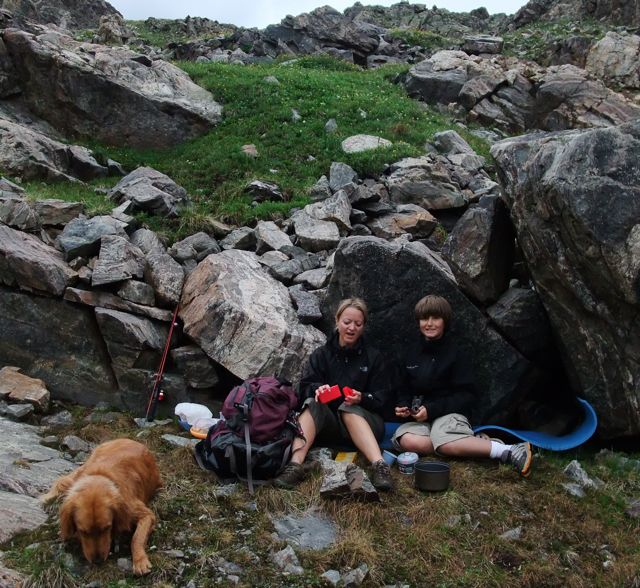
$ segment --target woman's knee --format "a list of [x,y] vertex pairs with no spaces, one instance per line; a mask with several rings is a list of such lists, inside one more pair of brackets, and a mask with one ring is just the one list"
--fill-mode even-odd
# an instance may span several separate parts
[[433,446],[430,438],[431,437],[406,433],[399,438],[398,443],[403,450],[419,453],[433,453]]

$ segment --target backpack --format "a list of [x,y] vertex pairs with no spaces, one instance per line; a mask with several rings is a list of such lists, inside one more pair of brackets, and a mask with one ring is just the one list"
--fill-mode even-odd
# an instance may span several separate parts
[[213,470],[221,480],[246,479],[252,494],[254,482],[262,483],[278,475],[289,460],[294,436],[302,436],[295,411],[298,401],[297,395],[289,382],[272,377],[256,377],[245,381],[231,390],[223,403],[222,412],[224,419],[211,427],[205,439],[195,445],[196,460],[202,469]]

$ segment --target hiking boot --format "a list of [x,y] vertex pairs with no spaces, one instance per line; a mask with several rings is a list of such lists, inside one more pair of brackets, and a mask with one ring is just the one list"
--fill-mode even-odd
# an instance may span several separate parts
[[306,478],[306,469],[302,464],[291,462],[286,465],[283,471],[273,480],[273,484],[278,487],[286,489],[293,489]]
[[518,473],[525,478],[530,475],[532,460],[533,458],[531,445],[528,441],[522,443],[514,444],[509,451],[504,453],[501,459],[502,463],[511,464]]
[[372,464],[371,478],[371,482],[377,490],[386,491],[391,490],[393,486],[390,469],[389,465],[382,460],[380,460]]

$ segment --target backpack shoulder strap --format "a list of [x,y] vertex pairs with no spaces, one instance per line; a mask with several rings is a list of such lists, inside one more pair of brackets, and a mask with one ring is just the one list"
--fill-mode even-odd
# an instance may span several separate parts
[[248,488],[251,495],[253,495],[254,491],[252,469],[252,450],[250,438],[249,424],[248,420],[245,420],[244,425],[245,451],[246,450],[247,478]]

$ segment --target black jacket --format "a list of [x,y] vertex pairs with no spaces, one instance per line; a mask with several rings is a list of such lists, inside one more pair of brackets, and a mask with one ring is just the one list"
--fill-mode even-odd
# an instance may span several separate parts
[[459,413],[471,419],[477,398],[477,391],[475,387],[470,363],[457,347],[450,334],[445,333],[440,340],[431,341],[422,336],[406,356],[402,369],[401,381],[397,396],[397,406],[411,406],[412,398],[416,396],[423,396],[423,404],[427,410],[427,417],[429,421],[451,413]]
[[[341,348],[338,343],[338,336],[335,332],[328,341],[312,353],[304,370],[299,389],[301,404],[306,398],[315,398],[315,391],[320,385],[327,384],[331,386],[337,384],[342,388],[348,386],[362,393],[361,406],[369,411],[381,414],[391,388],[389,373],[381,353],[369,345],[362,336],[353,348]],[[342,401],[340,398],[329,403],[329,407],[335,412]]]

